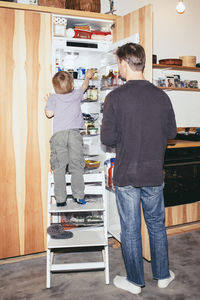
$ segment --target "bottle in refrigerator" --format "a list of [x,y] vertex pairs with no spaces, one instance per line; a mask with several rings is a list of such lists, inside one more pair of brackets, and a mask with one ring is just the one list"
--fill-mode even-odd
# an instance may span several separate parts
[[113,188],[113,174],[114,166],[115,158],[111,158],[110,160],[111,166],[109,167],[108,174],[108,186],[111,188]]
[[108,84],[108,86],[113,86],[114,82],[114,78],[115,76],[112,69],[110,69],[109,72],[108,76],[106,77]]
[[117,86],[118,84],[118,71],[114,71],[114,84],[112,85]]

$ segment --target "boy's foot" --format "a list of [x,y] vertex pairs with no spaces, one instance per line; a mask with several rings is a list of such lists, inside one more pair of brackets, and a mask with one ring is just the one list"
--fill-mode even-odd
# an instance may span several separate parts
[[165,279],[159,280],[158,281],[158,287],[161,288],[166,288],[169,284],[170,282],[174,280],[175,276],[175,275],[170,269],[169,274],[170,272],[170,277]]
[[62,203],[57,202],[56,205],[58,207],[63,207],[67,205],[66,201],[64,202],[60,202]]
[[114,281],[113,279],[113,284],[118,288],[128,291],[133,294],[137,294],[141,293],[141,287],[134,284],[130,282],[126,279],[126,277],[119,276],[115,276]]
[[85,205],[86,203],[85,199],[79,198],[75,199],[74,199],[78,204]]

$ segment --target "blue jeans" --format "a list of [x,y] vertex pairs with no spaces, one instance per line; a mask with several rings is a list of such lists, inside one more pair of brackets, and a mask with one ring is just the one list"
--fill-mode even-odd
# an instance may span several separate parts
[[134,186],[115,187],[116,196],[118,209],[120,217],[121,229],[121,239],[122,251],[127,274],[127,280],[139,286],[145,286],[142,250],[141,227],[141,202],[145,220],[148,230],[150,242],[151,261],[152,271],[154,279],[164,279],[170,277],[169,270],[168,249],[168,245],[166,231],[164,223],[165,212],[164,203],[163,190],[164,184],[160,186],[135,188]]

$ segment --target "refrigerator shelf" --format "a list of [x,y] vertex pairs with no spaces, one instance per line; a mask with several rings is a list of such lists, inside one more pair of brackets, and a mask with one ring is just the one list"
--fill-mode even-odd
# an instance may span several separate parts
[[98,99],[96,100],[85,99],[80,102],[82,103],[87,103],[98,102],[99,100]]
[[100,90],[103,91],[108,90],[112,90],[117,88],[121,86],[122,85],[113,85],[115,86],[101,87]]
[[81,136],[86,137],[90,137],[99,136],[101,134],[84,134]]

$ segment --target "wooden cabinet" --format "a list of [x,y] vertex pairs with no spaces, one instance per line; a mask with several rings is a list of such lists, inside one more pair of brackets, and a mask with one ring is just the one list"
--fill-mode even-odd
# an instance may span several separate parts
[[115,23],[114,34],[114,41],[117,41],[121,39],[125,38],[134,34],[139,33],[139,36],[140,44],[144,47],[146,55],[146,64],[144,72],[145,78],[150,81],[152,81],[152,25],[152,5],[150,4],[146,6],[145,6],[126,15],[122,16],[118,16]]
[[1,47],[0,56],[1,73],[0,90],[0,108],[1,114],[0,123],[0,131],[1,147],[0,153],[1,167],[0,180],[1,184],[0,193],[1,197],[0,236],[2,242],[0,248],[0,258],[9,257],[31,253],[45,251],[46,211],[47,187],[47,174],[49,167],[49,147],[48,142],[51,130],[51,124],[44,116],[44,102],[43,97],[47,92],[51,90],[51,15],[42,13],[6,8],[0,8],[0,43]]
[[147,60],[145,75],[147,79],[151,81],[152,67],[151,63],[152,51],[152,9],[150,5],[122,17],[118,16],[62,9],[5,2],[0,1],[0,43],[1,47],[0,56],[1,73],[0,90],[0,111],[1,115],[0,122],[0,141],[1,145],[0,152],[1,167],[0,178],[0,199],[1,203],[0,222],[0,238],[2,242],[0,248],[0,258],[4,258],[45,251],[46,246],[48,174],[50,169],[49,160],[49,140],[52,128],[51,121],[44,116],[44,96],[51,91],[51,66],[52,62],[51,39],[51,18],[53,13],[57,14],[111,20],[115,21],[114,42],[119,40],[135,33],[140,33],[140,42],[146,50]]

